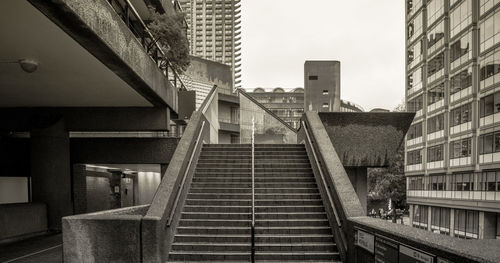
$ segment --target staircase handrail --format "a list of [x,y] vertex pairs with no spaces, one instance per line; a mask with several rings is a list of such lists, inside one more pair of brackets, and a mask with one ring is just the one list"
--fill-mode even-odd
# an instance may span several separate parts
[[252,203],[252,212],[251,233],[251,263],[255,262],[255,156],[254,158],[255,147],[254,142],[255,144],[255,124],[254,117],[252,117],[252,127],[251,148],[251,171],[252,193],[252,197],[251,195]]

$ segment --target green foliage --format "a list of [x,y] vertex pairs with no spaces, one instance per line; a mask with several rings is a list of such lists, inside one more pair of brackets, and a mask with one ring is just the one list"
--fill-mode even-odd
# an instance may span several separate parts
[[186,30],[184,27],[184,14],[182,13],[169,14],[165,13],[161,14],[156,12],[153,7],[149,7],[151,14],[151,22],[148,23],[148,27],[166,54],[166,58],[171,64],[175,71],[180,74],[186,70],[190,64],[189,51],[189,43],[186,34]]

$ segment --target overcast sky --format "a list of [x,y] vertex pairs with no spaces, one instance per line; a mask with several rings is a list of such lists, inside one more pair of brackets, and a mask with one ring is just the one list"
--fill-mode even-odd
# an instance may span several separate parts
[[288,88],[303,87],[303,66],[305,60],[339,60],[341,64],[341,98],[359,104],[367,110],[378,107],[391,110],[404,100],[405,78],[404,52],[405,46],[404,1],[392,0],[311,0],[304,1],[296,0],[242,0],[241,14],[242,28],[242,87],[248,90],[258,87],[270,88],[279,87]]

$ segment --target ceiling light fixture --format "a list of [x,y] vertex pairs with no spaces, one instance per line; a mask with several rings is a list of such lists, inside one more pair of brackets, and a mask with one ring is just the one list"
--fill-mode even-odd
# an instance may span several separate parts
[[0,63],[10,64],[14,64],[15,63],[20,65],[21,69],[27,73],[31,73],[35,72],[38,68],[39,64],[38,62],[32,59],[20,59],[18,60],[3,60],[5,61],[0,60]]

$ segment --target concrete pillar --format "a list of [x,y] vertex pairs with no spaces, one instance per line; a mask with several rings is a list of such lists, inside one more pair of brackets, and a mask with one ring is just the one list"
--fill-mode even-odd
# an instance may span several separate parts
[[110,209],[114,209],[121,208],[121,185],[122,171],[116,170],[118,171],[112,170],[114,171],[109,171],[111,174],[109,178],[109,184],[112,195],[112,197],[110,200]]
[[432,231],[431,225],[432,221],[431,222],[432,218],[432,207],[430,206],[428,206],[428,218],[427,229],[428,231]]
[[367,167],[345,167],[345,169],[352,184],[354,189],[357,194],[363,208],[365,212],[366,215],[367,213]]
[[87,175],[86,166],[82,164],[74,164],[72,168],[73,168],[72,172],[73,178],[73,197],[74,213],[78,214],[87,213],[87,188],[86,177]]
[[495,239],[496,237],[496,214],[487,212],[480,211],[479,214],[479,239]]
[[48,223],[49,229],[56,230],[61,230],[61,217],[73,214],[73,208],[72,199],[70,157],[69,134],[65,127],[64,122],[61,120],[51,126],[46,128],[33,130],[30,133],[30,158],[32,185],[32,200],[35,202],[42,202],[47,205]]
[[414,209],[414,205],[410,204],[409,207],[409,225],[412,226],[413,226],[413,221]]
[[451,208],[450,209],[450,236],[454,237],[454,229],[455,219],[454,212],[455,214],[455,209]]

